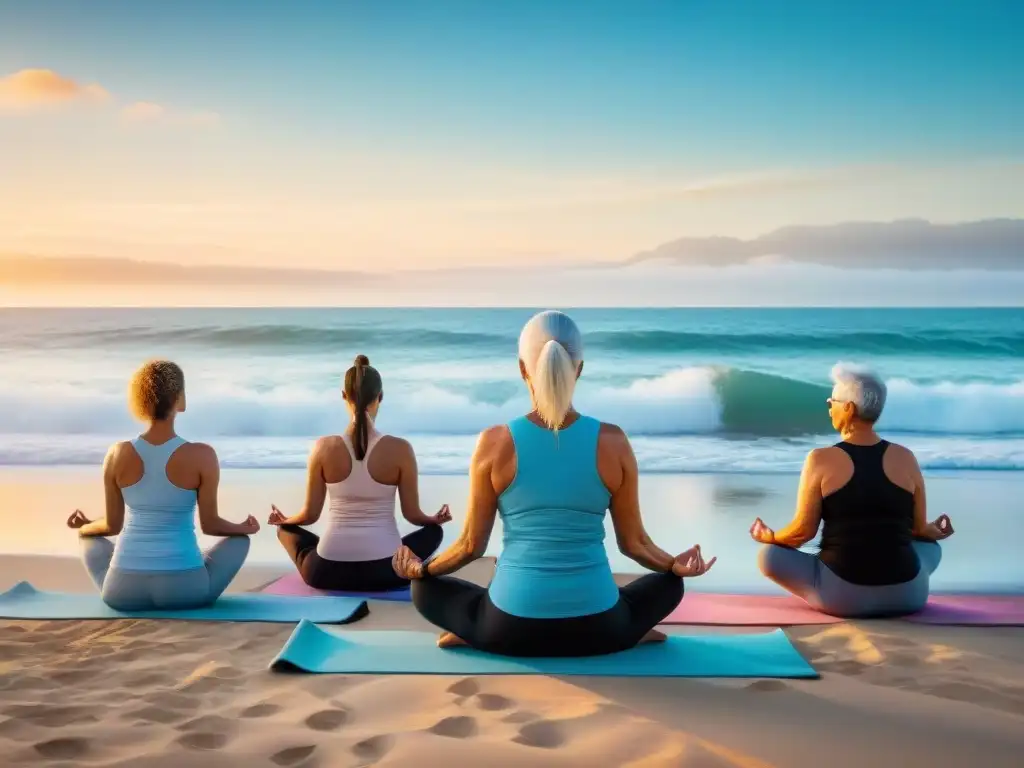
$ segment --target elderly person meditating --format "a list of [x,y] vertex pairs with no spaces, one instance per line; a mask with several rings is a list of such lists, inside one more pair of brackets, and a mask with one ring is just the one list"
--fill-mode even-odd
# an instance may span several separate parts
[[[759,567],[767,577],[824,613],[844,617],[902,616],[922,609],[928,598],[930,577],[942,559],[938,542],[954,533],[949,517],[943,514],[933,523],[927,522],[925,483],[914,454],[905,447],[885,441],[876,434],[875,427],[886,401],[886,384],[869,372],[838,366],[832,372],[834,387],[828,404],[831,421],[843,440],[835,445],[810,451],[802,472],[795,519],[777,533],[757,519],[749,531],[755,540],[766,545],[760,552]],[[796,549],[814,538],[821,523],[823,528],[818,555]]]
[[[699,545],[674,556],[655,545],[643,526],[638,495],[638,468],[629,441],[621,429],[577,412],[571,402],[583,364],[583,340],[577,325],[564,313],[550,311],[537,314],[524,326],[519,342],[519,369],[534,406],[528,414],[483,431],[471,462],[469,507],[463,531],[451,547],[426,563],[404,546],[394,556],[395,572],[412,582],[413,603],[422,616],[445,631],[438,643],[443,647],[466,644],[484,651],[512,656],[584,656],[606,654],[665,639],[654,627],[678,605],[684,593],[683,578],[699,577],[713,567],[715,557],[705,561]],[[497,516],[503,520],[503,546],[491,584],[485,588],[450,575],[483,554]],[[604,545],[606,512],[610,512],[620,550],[650,572],[622,588],[615,583]]]

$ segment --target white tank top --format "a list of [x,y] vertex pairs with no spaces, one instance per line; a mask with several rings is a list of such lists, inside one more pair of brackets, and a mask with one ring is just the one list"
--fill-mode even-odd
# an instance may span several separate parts
[[365,456],[362,462],[356,460],[352,444],[347,434],[341,436],[351,458],[351,470],[349,476],[339,482],[327,484],[329,503],[327,526],[320,539],[316,552],[324,559],[349,562],[375,560],[392,557],[401,544],[395,513],[396,486],[381,484],[372,478],[367,467],[369,457],[382,435],[376,433],[370,435]]

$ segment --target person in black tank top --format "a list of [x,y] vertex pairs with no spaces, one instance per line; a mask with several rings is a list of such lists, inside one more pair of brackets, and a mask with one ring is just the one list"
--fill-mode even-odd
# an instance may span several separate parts
[[873,445],[858,445],[842,442],[834,446],[850,456],[854,468],[853,477],[841,488],[823,498],[821,508],[822,527],[819,556],[821,562],[842,579],[854,584],[875,586],[904,583],[913,580],[919,573],[920,563],[912,545],[913,533],[914,494],[896,484],[886,476],[883,464],[885,454],[890,445],[887,441],[881,440]]
[[[886,401],[885,382],[867,372],[836,367],[833,371],[834,389],[828,403],[832,425],[843,436],[843,441],[827,448],[811,450],[802,473],[796,514],[791,524],[775,533],[758,517],[750,529],[751,537],[764,545],[758,561],[765,576],[817,609],[836,616],[859,617],[902,615],[923,609],[928,597],[929,579],[942,558],[938,542],[954,532],[946,515],[929,524],[926,519],[924,483],[917,461],[908,449],[881,439],[873,429]],[[820,525],[822,530],[818,555],[798,549],[816,537]]]

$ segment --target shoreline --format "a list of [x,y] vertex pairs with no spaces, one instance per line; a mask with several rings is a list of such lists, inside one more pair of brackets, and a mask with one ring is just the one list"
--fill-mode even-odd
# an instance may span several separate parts
[[[720,559],[712,572],[693,586],[697,591],[781,594],[781,589],[764,579],[755,566],[759,546],[749,538],[748,529],[755,516],[777,526],[789,521],[794,509],[797,477],[777,474],[672,474],[641,474],[640,494],[645,528],[660,547],[681,551],[696,543]],[[932,582],[934,591],[1006,591],[1024,584],[1024,560],[1016,556],[1014,540],[993,533],[1013,529],[1020,521],[1014,500],[1024,496],[1024,473],[977,473],[929,476],[929,505],[932,516],[945,511],[953,518],[957,533],[944,544],[944,559]],[[92,519],[103,509],[103,492],[99,467],[65,467],[18,468],[0,467],[0,496],[6,500],[0,511],[0,553],[78,557],[78,537],[64,526],[67,516],[77,507]],[[298,510],[304,499],[304,469],[223,469],[218,503],[222,516],[235,521],[253,513],[263,525],[253,538],[248,565],[284,568],[292,567],[274,532],[265,524],[272,502],[288,515]],[[469,479],[464,475],[423,475],[420,482],[421,507],[429,513],[449,503],[454,519],[445,526],[445,546],[456,538],[463,522]],[[613,572],[638,573],[642,568],[617,551],[610,515],[605,520],[607,552]],[[496,522],[486,554],[493,557],[500,551],[502,532],[500,519]],[[404,535],[414,528],[399,516],[399,530]],[[209,547],[216,539],[200,535],[201,547]],[[315,533],[324,526],[323,518],[311,528]]]

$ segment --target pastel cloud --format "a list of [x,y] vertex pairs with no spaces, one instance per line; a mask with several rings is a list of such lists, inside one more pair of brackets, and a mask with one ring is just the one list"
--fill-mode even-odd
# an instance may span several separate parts
[[93,104],[107,102],[111,95],[101,86],[95,83],[83,84],[48,69],[23,69],[0,79],[0,109],[11,111],[28,111],[80,104]]
[[[37,68],[28,68],[0,78],[0,112],[29,113],[85,105],[116,105],[116,101],[107,89],[96,83],[82,83],[49,69]],[[211,127],[219,124],[220,116],[213,112],[194,112],[174,110],[155,102],[142,100],[120,106],[119,113],[123,120],[134,123],[163,123],[194,127]]]
[[123,107],[120,114],[127,120],[135,122],[148,122],[158,120],[164,117],[167,111],[162,105],[151,102],[143,101],[138,101]]
[[161,104],[145,101],[139,101],[124,106],[121,110],[121,116],[125,121],[133,123],[152,123],[159,122],[200,127],[211,127],[219,124],[220,118],[218,114],[211,112],[179,112],[168,108]]

